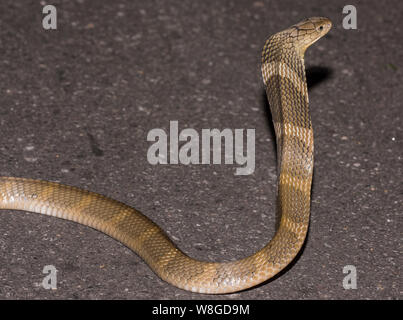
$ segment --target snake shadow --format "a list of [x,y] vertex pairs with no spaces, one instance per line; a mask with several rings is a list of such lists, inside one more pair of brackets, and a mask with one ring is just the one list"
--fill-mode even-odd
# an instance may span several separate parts
[[[313,90],[315,86],[322,82],[323,82],[330,78],[333,71],[329,68],[317,66],[313,66],[306,69],[306,74],[308,90],[309,91]],[[307,235],[301,249],[296,256],[289,265],[288,265],[276,275],[269,279],[254,287],[243,290],[244,291],[252,290],[254,288],[260,287],[265,285],[275,280],[280,277],[293,267],[298,261],[303,253],[306,246],[310,228],[308,225]],[[272,141],[276,141],[274,128],[272,120],[272,116],[270,110],[270,106],[268,102],[266,93],[263,88],[261,99],[261,105],[264,110],[265,114],[265,118],[269,129]],[[277,232],[280,224],[281,216],[280,212],[276,208],[276,217],[275,228]],[[315,194],[314,193],[314,172],[311,190],[311,195]],[[275,142],[273,145],[273,151],[276,155],[277,160],[277,152]],[[312,195],[311,200],[312,202]]]

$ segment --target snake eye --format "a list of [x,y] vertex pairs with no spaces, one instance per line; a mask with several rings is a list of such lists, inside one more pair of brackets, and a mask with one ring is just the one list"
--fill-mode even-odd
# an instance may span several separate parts
[[319,29],[321,32],[323,30],[323,26],[320,26]]

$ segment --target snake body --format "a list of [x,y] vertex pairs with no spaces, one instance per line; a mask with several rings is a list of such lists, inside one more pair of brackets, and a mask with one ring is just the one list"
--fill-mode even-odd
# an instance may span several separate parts
[[276,135],[278,164],[278,209],[281,215],[279,227],[271,241],[260,250],[248,257],[235,261],[216,263],[196,260],[187,256],[174,245],[161,228],[140,212],[122,203],[101,195],[85,190],[52,182],[12,177],[0,177],[0,209],[10,209],[30,211],[74,221],[101,231],[123,243],[141,256],[155,273],[164,280],[182,289],[203,293],[228,293],[242,290],[266,281],[287,266],[296,256],[304,242],[309,224],[310,206],[310,195],[313,167],[313,134],[308,105],[308,95],[304,63],[304,55],[306,48],[328,32],[332,23],[326,18],[315,17],[303,21],[281,32],[275,34],[266,41],[262,54],[262,73],[271,110]]

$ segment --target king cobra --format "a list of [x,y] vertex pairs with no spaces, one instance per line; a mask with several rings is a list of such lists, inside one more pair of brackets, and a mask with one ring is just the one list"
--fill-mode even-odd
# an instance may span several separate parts
[[281,216],[279,226],[274,236],[268,244],[254,254],[240,260],[227,262],[216,262],[198,261],[186,255],[176,247],[161,228],[137,210],[110,198],[74,187],[46,181],[12,177],[0,177],[0,209],[10,209],[34,212],[69,220],[94,228],[116,239],[137,253],[161,279],[180,288],[194,292],[214,294],[235,292],[249,288],[268,280],[287,266],[295,257],[304,243],[309,224],[310,208],[310,197],[313,168],[313,133],[309,111],[308,94],[304,62],[304,56],[306,49],[329,31],[331,27],[330,19],[314,16],[270,37],[265,43],[262,54],[262,73],[276,134],[278,177],[277,199],[279,212]]

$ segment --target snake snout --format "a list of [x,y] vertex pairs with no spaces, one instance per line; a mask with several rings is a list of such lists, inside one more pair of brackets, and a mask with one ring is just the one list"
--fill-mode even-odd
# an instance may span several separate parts
[[332,27],[332,23],[328,18],[320,17],[322,18],[318,18],[317,17],[318,21],[316,21],[316,30],[321,33],[321,36],[325,35]]

